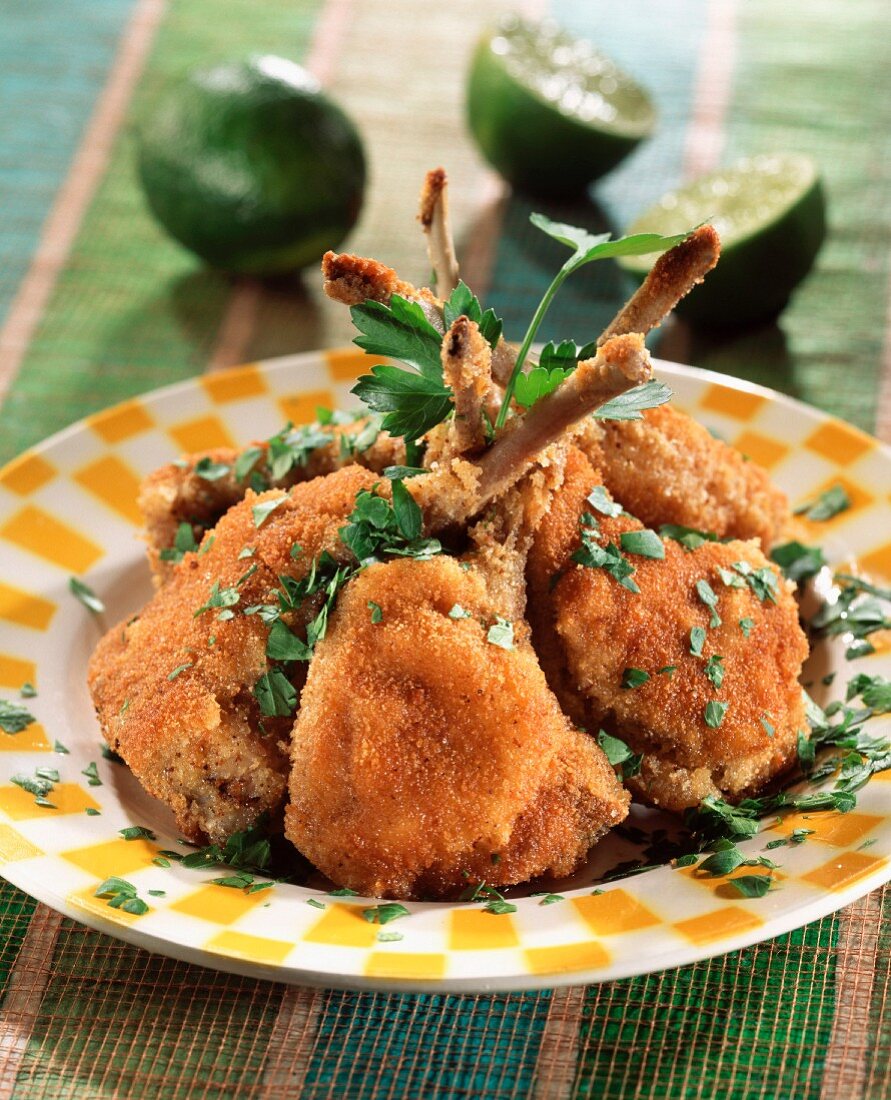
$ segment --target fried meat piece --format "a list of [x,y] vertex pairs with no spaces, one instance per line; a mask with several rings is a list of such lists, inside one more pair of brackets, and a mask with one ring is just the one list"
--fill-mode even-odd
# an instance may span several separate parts
[[[121,755],[147,791],[171,807],[185,836],[220,843],[235,831],[250,827],[264,811],[275,816],[284,800],[288,769],[286,741],[292,717],[262,718],[254,693],[255,684],[268,670],[266,651],[268,630],[259,614],[243,614],[245,609],[275,603],[282,573],[301,580],[323,549],[337,557],[346,554],[337,533],[354,507],[356,494],[378,480],[368,470],[355,466],[294,487],[289,494],[273,491],[258,495],[250,491],[205,537],[200,553],[188,553],[140,614],[110,630],[100,642],[91,659],[87,679],[104,738]],[[298,635],[316,609],[309,599],[298,611],[282,617]],[[258,528],[253,508],[281,501]],[[296,543],[302,549],[295,559],[290,552]]]
[[[644,800],[676,812],[695,805],[707,794],[736,799],[756,790],[789,767],[795,757],[798,731],[807,729],[799,677],[808,646],[800,626],[792,585],[781,578],[754,541],[710,542],[691,552],[672,540],[664,540],[664,561],[624,550],[640,593],[629,592],[610,571],[573,562],[572,555],[580,547],[579,518],[593,508],[585,498],[603,480],[579,451],[569,454],[565,484],[539,527],[529,561],[530,602],[538,651],[552,654],[545,665],[567,710],[592,731],[603,725],[643,756],[642,772],[628,783]],[[641,525],[626,515],[612,518],[598,513],[597,545],[622,547],[621,533],[641,530]],[[642,670],[648,677],[640,687],[629,687],[628,670]],[[707,604],[710,590],[717,597],[714,613]],[[705,632],[700,649],[693,630]]]
[[687,415],[666,405],[645,411],[642,420],[592,422],[578,443],[602,474],[602,480],[614,497],[646,525],[674,524],[711,532],[721,538],[758,539],[766,553],[783,535],[793,521],[785,494],[771,482],[766,471],[720,440]]
[[[312,663],[293,734],[290,801],[286,811],[286,836],[336,883],[374,897],[423,898],[452,896],[473,881],[502,887],[542,874],[565,875],[576,869],[597,839],[626,816],[628,797],[596,743],[569,724],[549,689],[528,639],[528,628],[505,597],[511,562],[460,561],[440,556],[428,561],[403,560],[372,566],[350,584]],[[512,619],[513,647],[496,644],[490,630]],[[369,607],[380,607],[380,621],[374,622]]]

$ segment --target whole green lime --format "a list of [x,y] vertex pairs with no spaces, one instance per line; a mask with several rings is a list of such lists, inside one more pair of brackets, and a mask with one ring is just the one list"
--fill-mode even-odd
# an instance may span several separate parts
[[533,22],[509,15],[481,39],[472,58],[467,86],[467,112],[470,129],[487,161],[517,188],[542,197],[569,197],[583,192],[587,185],[613,168],[653,131],[656,115],[651,99],[640,86],[588,42],[571,36],[551,21]]
[[[703,327],[729,328],[771,320],[785,307],[793,290],[810,271],[825,236],[826,223],[825,196],[818,169],[810,157],[794,154],[771,154],[744,159],[733,166],[710,173],[666,195],[634,221],[627,232],[675,233],[709,220],[721,235],[722,251],[717,267],[677,307],[678,314]],[[653,263],[652,257],[622,257],[619,264],[641,281]]]
[[138,171],[151,210],[169,234],[212,266],[231,272],[264,275],[294,271],[316,262],[328,248],[337,247],[355,223],[361,208],[366,172],[362,143],[353,122],[320,89],[318,83],[296,63],[278,56],[264,55],[193,69],[165,88],[137,129]]

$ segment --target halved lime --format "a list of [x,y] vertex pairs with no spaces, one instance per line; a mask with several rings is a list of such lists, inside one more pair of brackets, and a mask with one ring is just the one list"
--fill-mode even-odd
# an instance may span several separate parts
[[[629,227],[628,233],[652,231],[668,235],[708,220],[717,228],[722,240],[722,258],[703,283],[678,305],[677,312],[698,324],[715,327],[730,327],[772,319],[785,307],[792,292],[810,270],[825,236],[825,196],[816,164],[805,155],[761,155],[742,160],[733,167],[716,171],[664,196]],[[623,257],[618,263],[642,281],[653,262],[653,257]]]
[[138,172],[152,212],[171,235],[210,264],[228,271],[261,275],[292,271],[317,262],[327,248],[335,248],[355,223],[362,203],[366,164],[361,140],[353,123],[320,89],[317,81],[296,63],[281,57],[263,55],[192,69],[164,89],[138,127]]
[[580,193],[592,181],[610,170],[653,130],[656,114],[648,93],[589,43],[571,36],[551,21],[532,22],[510,15],[482,37],[472,58],[467,89],[467,109],[470,128],[488,162],[518,188],[541,196],[566,196]]

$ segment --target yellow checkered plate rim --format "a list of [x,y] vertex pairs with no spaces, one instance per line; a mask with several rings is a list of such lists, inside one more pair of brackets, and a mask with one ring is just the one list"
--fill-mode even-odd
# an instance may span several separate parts
[[[317,890],[285,884],[253,894],[209,883],[220,873],[154,865],[157,849],[177,848],[177,833],[168,812],[141,790],[126,768],[104,759],[84,680],[88,656],[103,630],[139,607],[151,592],[134,499],[140,477],[182,452],[270,436],[287,419],[307,423],[318,405],[351,407],[350,386],[368,362],[359,352],[349,350],[296,355],[182,383],[101,412],[44,442],[0,470],[0,693],[13,700],[24,682],[35,684],[39,695],[26,703],[38,720],[18,735],[0,734],[0,860],[3,876],[41,901],[87,925],[145,948],[203,965],[291,983],[417,991],[505,990],[598,982],[682,965],[778,935],[835,910],[891,878],[891,771],[872,778],[851,814],[822,813],[773,825],[742,847],[753,854],[797,825],[815,830],[806,844],[777,848],[777,888],[760,899],[745,899],[720,880],[668,866],[591,891],[595,871],[629,857],[626,842],[612,836],[596,847],[590,869],[560,890],[566,900],[542,907],[539,897],[517,897],[517,913],[493,915],[477,904],[411,903],[411,915],[388,927],[403,934],[399,941],[379,941],[380,926],[363,920],[364,898],[332,898]],[[851,426],[767,389],[686,367],[658,362],[657,373],[676,391],[676,403],[767,468],[795,504],[839,482],[848,491],[853,507],[814,530],[832,564],[857,565],[880,580],[891,578],[891,451]],[[891,676],[891,646],[879,644],[875,653],[846,666],[842,646],[822,654],[819,675],[838,667],[838,687],[820,688],[822,704],[839,696],[853,670]],[[94,896],[97,885],[109,875],[127,878],[150,905],[145,914],[127,913]],[[40,806],[9,777],[43,767],[60,771],[49,808]],[[81,576],[106,602],[107,615],[94,617],[67,590],[71,574]],[[118,830],[136,823],[154,829],[158,841],[122,839]],[[93,763],[101,784],[89,781]]]

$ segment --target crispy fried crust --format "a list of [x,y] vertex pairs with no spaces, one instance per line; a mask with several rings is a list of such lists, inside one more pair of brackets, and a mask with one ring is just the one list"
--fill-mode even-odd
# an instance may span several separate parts
[[[540,644],[559,644],[568,675],[555,686],[576,695],[573,705],[584,710],[590,729],[604,724],[644,755],[644,770],[630,785],[646,800],[675,811],[698,803],[706,793],[736,798],[757,789],[784,770],[794,758],[798,731],[806,729],[799,675],[807,650],[791,585],[779,578],[776,604],[760,600],[749,587],[725,587],[717,571],[744,560],[755,570],[769,565],[755,542],[708,543],[691,553],[672,540],[666,541],[664,562],[630,554],[640,594],[629,592],[604,570],[573,564],[568,557],[579,544],[578,517],[589,508],[584,498],[602,479],[578,452],[571,459],[558,505],[539,527],[529,567]],[[615,519],[599,516],[603,545],[640,526],[626,515]],[[706,579],[718,597],[719,626],[710,629],[710,612],[696,592],[696,582]],[[704,673],[707,657],[722,655],[725,674],[721,688],[716,690]],[[705,706],[713,700],[729,703],[722,725],[714,730],[704,722]],[[651,676],[641,688],[622,689],[623,671],[629,668],[641,669]],[[695,626],[707,629],[702,657],[690,653],[690,630]],[[754,621],[748,639],[739,624],[744,617]],[[564,571],[548,596],[551,576],[561,567]],[[658,670],[671,666],[677,669],[671,676]],[[772,735],[762,722],[762,717],[776,730]],[[550,616],[540,604],[550,600]]]
[[[290,803],[286,812],[286,836],[335,882],[369,895],[406,898],[447,896],[463,888],[469,879],[504,886],[544,873],[567,874],[577,867],[598,837],[626,816],[628,799],[598,747],[568,724],[544,680],[522,622],[516,622],[517,646],[510,652],[486,641],[487,630],[501,609],[492,606],[482,571],[444,557],[426,561],[397,561],[371,567],[352,582],[342,597],[335,619],[312,664],[293,735]],[[383,620],[372,624],[368,600],[380,605]],[[455,603],[471,613],[466,619],[448,617]]]
[[720,440],[687,415],[666,405],[646,411],[642,420],[593,423],[579,443],[594,466],[602,471],[603,482],[614,496],[646,525],[677,524],[713,532],[720,538],[758,539],[765,550],[778,541],[792,522],[787,496],[771,482],[763,469]]
[[[257,530],[251,506],[283,495],[280,491],[248,496],[228,512],[204,541],[202,554],[188,553],[168,582],[135,618],[114,628],[104,637],[91,658],[87,679],[105,740],[123,757],[145,789],[171,807],[185,836],[218,842],[253,823],[262,812],[279,812],[285,793],[288,767],[286,740],[291,719],[264,719],[264,736],[252,688],[267,668],[265,653],[267,630],[259,616],[240,613],[246,607],[270,602],[282,572],[300,579],[322,549],[343,553],[336,534],[354,505],[355,493],[375,483],[374,475],[358,466],[297,486]],[[216,581],[222,589],[237,587],[240,597],[234,618],[221,620],[215,610],[194,614],[206,602]],[[307,603],[300,620],[288,622],[298,632],[315,609]],[[304,551],[296,560],[289,553],[295,541]],[[238,558],[245,547],[256,547],[252,557]]]

